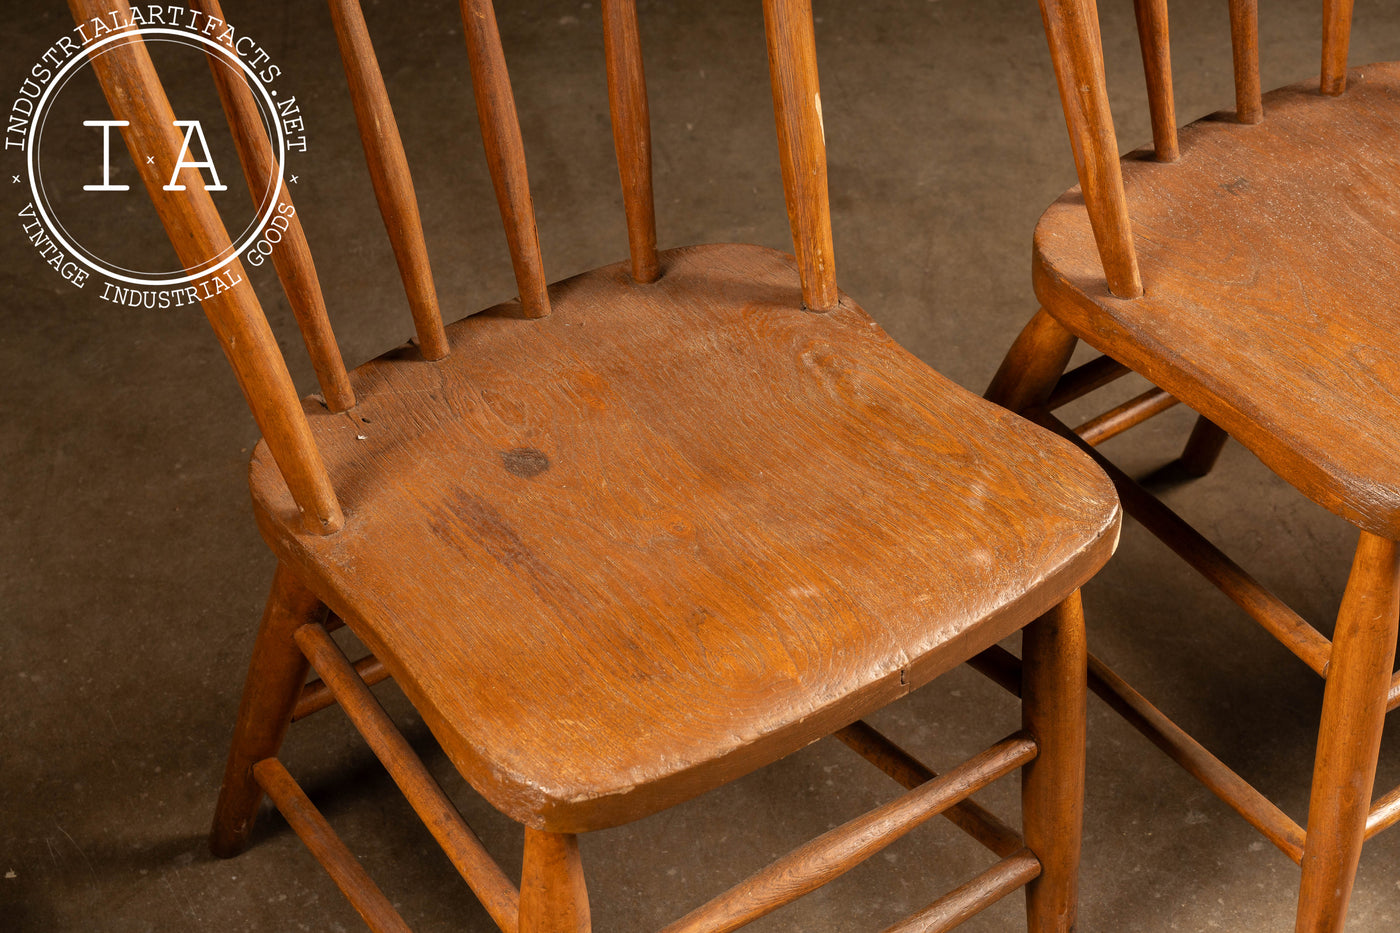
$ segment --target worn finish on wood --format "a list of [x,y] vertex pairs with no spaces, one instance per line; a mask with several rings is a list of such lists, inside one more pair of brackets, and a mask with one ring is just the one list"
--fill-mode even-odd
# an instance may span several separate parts
[[1123,187],[1117,145],[1106,89],[1096,0],[1039,0],[1082,193],[1082,206],[1086,208],[1111,295],[1128,300],[1142,295],[1143,289]]
[[787,208],[802,284],[804,306],[814,311],[832,311],[838,299],[828,193],[824,129],[815,53],[813,17],[810,0],[763,0],[772,90]]
[[277,754],[291,719],[291,715],[307,671],[307,664],[292,638],[302,625],[320,622],[327,608],[281,564],[275,572],[248,671],[210,837],[211,850],[220,857],[231,857],[246,849],[263,793],[253,777],[253,765]]
[[482,140],[506,235],[518,288],[521,312],[526,318],[537,318],[550,314],[550,308],[532,198],[529,187],[522,137],[492,0],[461,0],[460,7]]
[[942,933],[955,927],[1016,889],[1033,881],[1040,872],[1040,863],[1030,849],[1022,849],[972,880],[941,897],[934,903],[886,929],[883,933]]
[[[332,332],[314,262],[300,220],[285,184],[278,187],[276,213],[288,224],[271,258],[298,324],[326,403],[333,412],[353,408],[354,398],[340,351]],[[271,186],[280,180],[270,139],[264,126],[260,109],[244,77],[220,55],[208,53],[209,64],[255,208],[260,211],[271,197]],[[226,20],[217,0],[193,0],[190,7],[222,23]]]
[[526,827],[522,876],[519,933],[590,933],[591,917],[582,865],[576,836],[550,833]]
[[[898,347],[852,302],[827,315],[804,314],[791,260],[759,247],[713,246],[666,252],[657,284],[638,290],[618,265],[555,285],[553,315],[536,322],[519,320],[511,305],[460,321],[448,334],[466,352],[429,371],[393,353],[356,370],[360,422],[309,407],[317,436],[356,521],[324,547],[288,525],[286,497],[269,480],[269,464],[256,455],[250,476],[264,537],[302,571],[396,677],[465,777],[498,808],[526,824],[565,833],[610,825],[692,796],[838,728],[1001,639],[1065,598],[1111,553],[1117,530],[1117,501],[1102,474],[1037,428],[957,388]],[[441,404],[421,404],[430,383]]]
[[1254,124],[1263,120],[1262,92],[1259,73],[1259,51],[1258,0],[1229,0],[1229,7],[1236,102],[1236,118],[1240,123]]
[[[867,723],[861,720],[836,732],[834,736],[909,790],[939,776],[935,772]],[[1004,858],[1022,849],[1024,844],[1019,833],[970,798],[948,808],[942,815],[996,854]]]
[[428,360],[441,359],[447,352],[442,320],[419,213],[418,202],[398,128],[360,6],[360,0],[329,0],[330,10],[369,171],[379,208],[398,264],[412,314],[422,356]]
[[1354,0],[1323,0],[1324,11],[1321,92],[1325,95],[1334,96],[1344,93],[1347,85],[1347,64]]
[[1081,848],[1085,773],[1087,650],[1081,599],[1077,593],[1023,631],[1022,709],[1024,730],[1034,738],[1040,753],[1024,770],[1022,785],[1024,836],[1027,847],[1039,858],[1040,872],[1028,885],[1026,895],[1028,926],[1033,933],[1073,933],[1078,899],[1078,868]]
[[635,0],[601,0],[611,119],[627,220],[632,277],[640,283],[652,283],[660,272],[656,246],[656,227],[652,180],[651,141],[648,106]]
[[280,762],[274,757],[258,762],[254,769],[257,780],[298,836],[326,870],[347,899],[374,933],[411,933],[397,911]]
[[1134,5],[1148,94],[1155,154],[1159,161],[1168,162],[1175,161],[1179,156],[1171,64],[1167,0],[1134,0]]
[[1385,715],[1385,703],[1393,672],[1400,610],[1400,544],[1365,533],[1361,534],[1338,619],[1325,693],[1309,807],[1296,933],[1316,933],[1342,929],[1365,835]]
[[298,646],[385,767],[460,874],[498,926],[508,933],[515,930],[520,912],[519,893],[442,790],[325,630],[315,623],[299,627],[294,636]]
[[[302,514],[298,522],[319,535],[337,531],[344,519],[311,435],[282,355],[239,261],[235,259],[224,267],[226,278],[243,283],[204,300],[201,306],[219,341],[276,463]],[[183,148],[183,136],[174,124],[175,116],[141,37],[136,36],[93,59],[93,67],[115,119],[130,121],[121,131],[132,158],[184,268],[196,268],[231,247],[229,237],[197,168],[182,168],[178,182],[185,190],[165,191]],[[125,0],[70,0],[70,8],[78,20],[113,15],[125,22],[130,12]]]
[[1400,538],[1400,473],[1390,468],[1400,437],[1394,399],[1400,391],[1400,313],[1393,298],[1400,286],[1400,218],[1384,206],[1400,202],[1400,122],[1395,119],[1400,65],[1386,64],[1355,71],[1350,92],[1337,99],[1320,97],[1310,82],[1267,94],[1268,119],[1252,128],[1212,117],[1181,130],[1183,161],[1165,166],[1131,156],[1124,164],[1124,179],[1152,288],[1142,298],[1123,302],[1106,293],[1089,223],[1075,193],[1062,198],[1043,216],[1036,235],[1034,282],[1040,301],[1071,330],[1135,370],[1220,426],[1310,498],[1371,533]]
[[664,929],[660,933],[729,933],[821,886],[880,851],[978,789],[1037,757],[1037,743],[1024,733],[1017,733],[999,742],[950,771],[881,806],[844,823],[784,855],[724,893]]

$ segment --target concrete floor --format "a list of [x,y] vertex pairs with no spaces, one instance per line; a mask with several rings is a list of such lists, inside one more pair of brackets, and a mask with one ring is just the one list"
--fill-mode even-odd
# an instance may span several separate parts
[[[203,843],[252,636],[273,564],[252,525],[243,471],[257,433],[199,313],[126,310],[77,292],[41,264],[10,221],[0,271],[0,452],[4,531],[0,554],[0,931],[358,930],[357,917],[278,817],[264,819],[254,849],[232,862],[212,859]],[[1032,307],[1027,260],[1034,219],[1074,177],[1038,17],[1028,0],[816,2],[840,282],[900,341],[961,384],[980,391]],[[1131,523],[1117,557],[1086,592],[1093,648],[1302,820],[1321,689],[1312,674]],[[1289,930],[1297,868],[1096,701],[1092,701],[1081,929],[1091,931]],[[757,2],[641,2],[655,138],[657,202],[662,245],[738,239],[788,248]],[[782,851],[892,793],[893,784],[829,741],[708,796],[639,823],[584,839],[597,931],[653,930]],[[307,111],[310,146],[296,194],[347,360],[356,364],[404,340],[410,321],[368,184],[324,5],[228,0],[226,12],[273,55]],[[369,2],[366,9],[412,162],[444,310],[453,319],[515,293],[479,144],[455,3]],[[597,2],[498,3],[522,119],[548,274],[553,280],[623,257],[626,243],[609,134]],[[489,922],[338,711],[293,729],[284,758],[417,931],[490,929]],[[1326,631],[1338,604],[1355,531],[1299,497],[1235,444],[1212,476],[1166,494],[1169,501]],[[877,930],[988,864],[986,854],[941,821],[753,929],[821,931]],[[996,688],[963,670],[876,717],[938,768],[1012,729],[1017,711]],[[1179,113],[1186,120],[1232,103],[1225,4],[1219,0],[1173,1]],[[1272,0],[1262,13],[1265,87],[1316,75],[1320,16],[1317,0]],[[1136,146],[1149,136],[1129,3],[1103,4],[1108,65],[1122,142]],[[1368,846],[1351,906],[1350,931],[1380,933],[1400,928],[1400,832]],[[506,865],[519,865],[520,835],[458,780],[394,688],[379,691],[488,846]],[[69,25],[62,3],[6,1],[1,87],[16,88],[30,63]],[[1139,474],[1173,457],[1191,418],[1178,409],[1108,448]],[[1400,51],[1400,6],[1361,0],[1351,61],[1394,59]],[[91,218],[136,251],[169,250],[149,216],[136,209]],[[967,926],[982,932],[1018,927],[1019,893]],[[260,292],[288,347],[295,341],[281,291],[262,273]],[[1379,781],[1400,782],[1400,732],[1392,722]],[[1015,781],[984,793],[985,803],[1015,816]],[[300,388],[315,386],[299,352],[290,354]],[[90,171],[90,152],[75,145],[71,171]]]

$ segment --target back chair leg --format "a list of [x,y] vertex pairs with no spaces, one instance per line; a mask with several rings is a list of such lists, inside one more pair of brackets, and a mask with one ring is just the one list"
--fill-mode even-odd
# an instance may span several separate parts
[[1011,347],[985,393],[985,399],[1020,414],[1032,406],[1046,402],[1073,354],[1078,339],[1042,308],[1031,319]]
[[307,663],[292,636],[303,624],[323,622],[327,608],[281,563],[275,573],[250,664],[211,833],[210,846],[215,855],[229,858],[246,849],[263,793],[253,774],[253,766],[259,761],[277,755],[307,674]]
[[1400,547],[1394,542],[1362,532],[1336,625],[1324,699],[1309,810],[1296,929],[1300,933],[1331,933],[1342,929],[1364,838],[1394,662],[1400,606]]
[[1087,648],[1080,597],[1078,591],[1024,630],[1022,688],[1023,726],[1038,744],[1038,756],[1024,768],[1022,790],[1025,845],[1041,860],[1041,874],[1027,885],[1028,928],[1033,933],[1069,933],[1075,928],[1085,777]]
[[520,893],[519,933],[591,933],[591,919],[577,836],[568,834],[556,834],[526,827],[525,833],[524,857]]
[[1196,423],[1179,460],[1183,470],[1188,476],[1202,477],[1208,474],[1217,461],[1228,438],[1228,434],[1204,416],[1198,416]]

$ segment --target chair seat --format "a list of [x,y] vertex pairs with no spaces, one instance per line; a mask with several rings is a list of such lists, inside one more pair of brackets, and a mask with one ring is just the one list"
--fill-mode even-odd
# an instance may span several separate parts
[[1400,63],[1353,69],[1343,97],[1322,97],[1315,80],[1266,94],[1264,122],[1247,126],[1216,113],[1180,131],[1181,160],[1159,164],[1144,150],[1125,157],[1122,171],[1146,294],[1124,301],[1109,294],[1079,189],[1072,189],[1046,212],[1035,234],[1035,292],[1047,310],[1080,337],[1134,369],[1214,421],[1311,498],[1362,528],[1392,539],[1400,537]]
[[250,479],[261,528],[270,545],[388,666],[464,777],[497,808],[525,824],[557,832],[580,832],[621,823],[678,802],[782,756],[898,697],[1006,636],[1061,601],[1102,565],[1117,542],[1118,508],[1111,484],[1070,445],[951,384],[899,347],[849,297],[827,315],[802,311],[793,260],[761,247],[722,245],[663,253],[663,275],[655,285],[634,285],[618,264],[552,286],[552,315],[525,321],[513,302],[449,326],[451,355],[433,364],[404,349],[372,361],[353,373],[358,406],[338,415],[309,400],[305,407],[347,517],[343,530],[326,537],[306,534],[265,446],[255,451]]

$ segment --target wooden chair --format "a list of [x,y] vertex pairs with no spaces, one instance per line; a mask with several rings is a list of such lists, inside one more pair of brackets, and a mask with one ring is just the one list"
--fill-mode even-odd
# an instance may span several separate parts
[[[520,134],[491,2],[461,2],[481,127],[521,297],[443,328],[405,157],[357,0],[331,0],[331,11],[377,196],[402,273],[419,340],[346,373],[330,333],[308,249],[295,226],[278,267],[307,337],[323,395],[299,401],[255,297],[247,287],[220,294],[203,305],[264,432],[249,471],[256,519],[279,562],[255,647],[214,823],[211,847],[224,857],[243,850],[265,792],[374,930],[407,927],[276,757],[289,722],[336,703],[346,712],[502,931],[587,931],[590,917],[576,835],[638,819],[727,782],[832,733],[907,787],[908,792],[802,846],[666,928],[670,932],[732,930],[816,888],[941,812],[1002,858],[994,867],[891,929],[944,930],[1023,884],[1034,931],[1070,931],[1074,920],[1082,793],[1085,653],[1077,588],[1105,562],[1116,544],[1119,512],[1109,480],[1072,445],[942,379],[897,345],[835,284],[811,9],[805,0],[764,2],[782,169],[797,259],[754,245],[711,245],[657,252],[651,193],[648,115],[634,5],[626,0],[602,4],[611,102],[632,258],[545,287]],[[969,659],[1022,696],[1024,728],[939,777],[860,718]],[[97,73],[133,152],[158,153],[151,166],[136,160],[177,251],[188,261],[229,241],[195,169],[180,194],[162,190],[180,143],[153,66],[139,41],[100,58]],[[494,807],[525,826],[524,864],[519,888],[490,856],[379,706],[368,686],[392,675],[464,778]],[[253,191],[265,190],[270,149],[247,88],[215,70]],[[1023,768],[1024,836],[967,798],[980,786]],[[374,654],[352,664],[327,633],[343,622]],[[1024,679],[997,643],[1023,628]],[[119,3],[70,0],[80,18]]]
[[[1034,286],[1042,307],[1017,339],[986,395],[1074,436],[1049,412],[1130,371],[1141,373],[1157,387],[1076,429],[1086,449],[1181,400],[1200,415],[1176,470],[1188,476],[1208,472],[1228,435],[1236,438],[1300,492],[1356,525],[1361,535],[1333,637],[1330,641],[1144,489],[1102,458],[1127,512],[1223,591],[1326,682],[1306,831],[1093,657],[1090,661],[1091,687],[1303,868],[1296,927],[1299,931],[1341,930],[1363,841],[1400,819],[1400,788],[1371,801],[1384,716],[1400,702],[1400,677],[1392,674],[1397,634],[1397,539],[1400,535],[1400,318],[1394,297],[1400,280],[1400,130],[1400,64],[1346,70],[1351,0],[1326,1],[1321,84],[1307,82],[1260,95],[1256,7],[1254,0],[1230,0],[1237,107],[1176,130],[1165,0],[1136,0],[1136,12],[1149,93],[1154,145],[1119,159],[1106,93],[1097,12],[1094,0],[1042,0],[1041,6],[1081,185],[1049,207],[1035,233]],[[1065,368],[1079,339],[1104,354],[1067,373]]]

